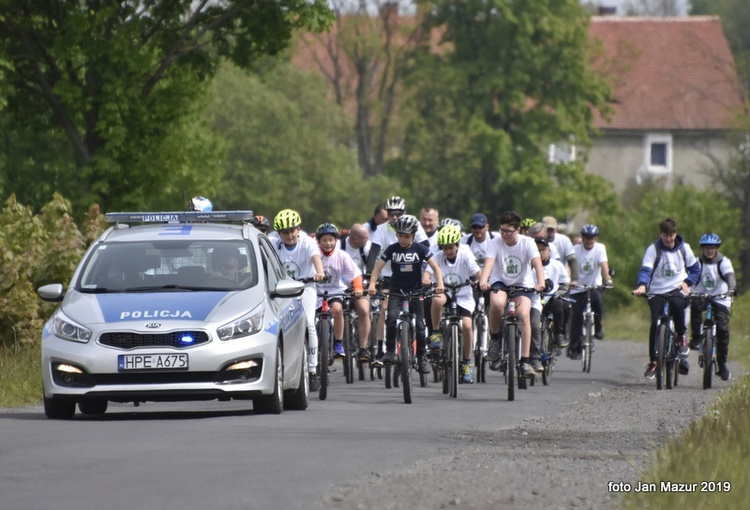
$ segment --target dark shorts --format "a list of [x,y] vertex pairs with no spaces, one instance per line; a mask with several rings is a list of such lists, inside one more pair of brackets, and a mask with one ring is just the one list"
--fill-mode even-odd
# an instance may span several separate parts
[[[499,281],[492,284],[491,289],[498,289],[507,293],[509,288],[510,287],[505,284]],[[532,292],[520,292],[522,293],[517,293],[514,297],[524,296],[531,300],[533,299],[534,293]]]

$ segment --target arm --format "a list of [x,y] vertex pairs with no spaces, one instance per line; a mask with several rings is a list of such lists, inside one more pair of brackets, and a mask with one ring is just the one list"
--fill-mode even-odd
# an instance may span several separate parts
[[442,294],[444,291],[444,285],[441,271],[437,263],[433,258],[428,259],[428,265],[432,270],[437,283],[436,290],[437,294]]
[[376,264],[371,274],[370,282],[368,288],[368,295],[375,295],[376,293],[377,280],[380,273],[385,264],[385,260],[379,259]]
[[568,265],[570,269],[571,286],[575,286],[579,277],[579,267],[576,254],[572,252],[566,259]]
[[319,253],[315,253],[311,258],[311,260],[315,269],[316,273],[313,278],[317,283],[323,280],[325,276],[324,274],[324,270],[321,257]]
[[546,281],[544,273],[543,265],[539,256],[532,258],[531,263],[532,267],[536,274],[536,282],[535,289],[540,292],[545,290],[546,285]]

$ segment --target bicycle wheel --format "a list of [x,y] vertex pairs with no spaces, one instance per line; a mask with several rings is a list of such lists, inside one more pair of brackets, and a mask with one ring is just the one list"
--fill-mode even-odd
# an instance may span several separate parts
[[658,390],[662,390],[664,382],[665,368],[667,344],[667,328],[665,324],[660,324],[657,329],[656,344],[656,351],[657,358],[656,362],[657,366],[656,369],[656,385]]
[[391,377],[392,377],[393,368],[391,364],[387,364],[385,365],[384,366],[384,383],[386,388],[389,389],[392,387],[392,381]]
[[355,339],[354,326],[351,314],[345,314],[344,319],[344,336],[343,340],[344,352],[344,357],[343,361],[345,378],[347,384],[352,384],[354,381],[354,363],[353,346]]
[[554,363],[554,351],[555,347],[553,344],[553,333],[551,330],[549,322],[544,321],[541,330],[542,362],[543,366],[542,377],[542,381],[545,386],[549,384]]
[[514,324],[510,324],[506,326],[504,333],[505,345],[507,352],[506,378],[507,388],[507,398],[509,401],[513,401],[515,397],[516,372],[516,342],[515,342],[517,326]]
[[331,326],[327,319],[319,320],[318,343],[318,373],[320,385],[319,394],[319,399],[324,401],[327,397],[329,356],[330,356],[330,348]]
[[450,332],[449,373],[450,384],[449,385],[450,389],[449,393],[452,398],[457,398],[458,393],[459,373],[459,350],[460,344],[459,333],[459,325],[455,323],[451,325]]
[[486,374],[487,362],[484,356],[487,346],[487,331],[486,316],[483,314],[478,314],[474,321],[475,355],[475,367],[476,375],[475,380],[482,383],[486,383]]
[[710,327],[706,328],[704,326],[704,331],[702,351],[703,367],[703,389],[708,389],[712,388],[712,379],[714,371],[713,351],[714,349],[714,338]]
[[581,352],[582,366],[582,371],[585,372],[590,373],[593,335],[593,316],[587,313],[584,326],[584,333]]
[[371,382],[375,380],[376,372],[377,371],[378,378],[382,378],[382,370],[374,368],[372,364],[376,359],[377,351],[377,328],[379,313],[376,312],[371,315],[370,334],[368,340],[368,349],[370,360],[369,369]]
[[677,364],[674,346],[674,333],[668,330],[666,335],[666,339],[665,366],[666,370],[665,375],[666,389],[672,389],[673,385],[673,376],[676,383],[677,371]]
[[399,346],[401,381],[403,389],[404,401],[407,405],[412,403],[411,384],[411,347],[410,328],[405,324],[402,325],[399,331]]

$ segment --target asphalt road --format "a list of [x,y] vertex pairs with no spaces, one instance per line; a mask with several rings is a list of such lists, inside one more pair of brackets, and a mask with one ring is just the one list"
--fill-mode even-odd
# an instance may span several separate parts
[[275,416],[255,416],[250,402],[149,403],[139,406],[111,404],[105,416],[95,418],[78,415],[71,421],[46,420],[41,405],[0,411],[0,510],[87,509],[217,509],[486,508],[497,504],[504,507],[591,508],[616,505],[618,496],[607,491],[608,481],[632,481],[652,456],[653,448],[703,413],[706,405],[729,383],[716,383],[717,389],[702,391],[698,373],[690,374],[676,390],[656,392],[654,382],[642,380],[645,344],[606,341],[597,346],[591,375],[581,373],[580,362],[560,360],[550,386],[537,385],[516,392],[516,401],[508,402],[500,374],[490,373],[487,384],[460,385],[458,400],[443,395],[440,384],[414,388],[413,405],[404,404],[400,388],[386,389],[380,380],[345,384],[340,367],[333,375],[327,401],[312,400],[309,409]]

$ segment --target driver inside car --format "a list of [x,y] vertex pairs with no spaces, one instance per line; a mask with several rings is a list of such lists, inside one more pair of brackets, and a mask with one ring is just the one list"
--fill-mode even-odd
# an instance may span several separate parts
[[240,255],[237,249],[233,247],[223,246],[219,246],[213,250],[212,257],[212,264],[216,276],[221,276],[236,281],[240,270]]

